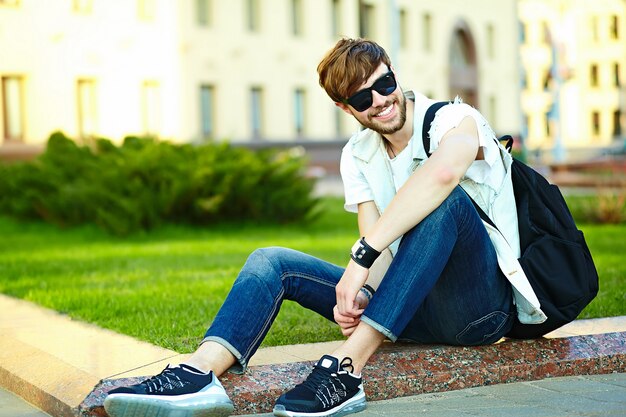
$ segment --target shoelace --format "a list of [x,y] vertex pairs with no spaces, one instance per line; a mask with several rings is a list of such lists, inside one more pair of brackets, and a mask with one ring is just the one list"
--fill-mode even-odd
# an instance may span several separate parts
[[183,387],[186,384],[169,368],[165,368],[161,373],[146,380],[141,383],[145,384],[147,388],[147,392],[150,394],[154,393],[163,392],[167,388]]
[[[331,379],[335,386],[341,386],[345,391],[345,387],[338,378],[336,373],[332,372],[327,368],[316,365],[313,370],[302,384],[303,387],[306,388],[312,392],[317,394],[320,388],[326,386]],[[343,370],[349,370],[351,373],[355,370],[352,364],[352,360],[349,356],[341,360],[340,367]]]
[[306,388],[314,393],[316,393],[320,385],[324,384],[328,379],[335,377],[333,373],[326,368],[320,367],[316,365],[313,370],[302,384],[302,387]]
[[352,363],[352,359],[350,357],[346,357],[341,361],[340,366],[340,368],[346,370],[349,368],[350,369],[349,372],[352,373],[354,372],[354,368]]

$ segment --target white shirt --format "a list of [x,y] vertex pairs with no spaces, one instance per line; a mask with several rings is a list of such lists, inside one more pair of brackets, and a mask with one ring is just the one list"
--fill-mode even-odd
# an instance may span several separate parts
[[390,162],[395,188],[396,192],[400,189],[403,184],[407,181],[412,172],[410,168],[412,160],[412,156],[410,152],[411,151],[407,151],[408,146],[395,156],[397,157],[392,158],[388,156]]

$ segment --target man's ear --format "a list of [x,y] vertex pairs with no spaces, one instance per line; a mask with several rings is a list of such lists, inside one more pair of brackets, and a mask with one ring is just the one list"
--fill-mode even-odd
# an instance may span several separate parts
[[348,105],[345,104],[340,102],[335,102],[335,105],[341,109],[346,113],[351,116],[353,116],[353,114]]

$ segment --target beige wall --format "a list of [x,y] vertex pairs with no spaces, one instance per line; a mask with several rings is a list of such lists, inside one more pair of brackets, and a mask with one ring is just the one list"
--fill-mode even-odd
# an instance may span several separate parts
[[[509,133],[517,134],[520,128],[519,85],[518,28],[515,1],[472,0],[470,8],[467,1],[458,0],[413,2],[412,0],[397,1],[400,6],[404,5],[414,14],[411,18],[412,24],[409,30],[411,42],[410,47],[401,52],[401,68],[404,79],[409,79],[412,85],[437,99],[449,99],[448,80],[450,68],[449,59],[452,28],[460,21],[466,22],[475,41],[478,65],[478,106],[499,134]],[[432,16],[433,33],[432,50],[426,52],[422,46],[423,36],[422,16],[427,13]],[[494,55],[488,56],[488,25],[493,26]]]
[[[522,0],[519,7],[521,20],[526,28],[526,39],[521,48],[522,60],[526,73],[527,85],[522,94],[522,107],[528,118],[528,144],[530,148],[549,150],[556,146],[559,140],[575,157],[577,148],[600,147],[610,146],[624,137],[624,115],[626,111],[626,101],[624,97],[626,81],[626,2],[619,0]],[[554,62],[551,48],[544,34],[545,27],[553,34],[552,38],[560,53],[561,83],[553,81],[545,88],[544,79]],[[552,107],[557,99],[561,116],[560,122],[547,119],[546,114]],[[614,119],[617,110],[622,114],[622,136],[615,136]],[[618,18],[618,38],[611,36],[611,26],[614,15]],[[594,86],[591,82],[591,69],[594,64],[598,69],[598,83]],[[615,85],[614,64],[619,66],[620,86]],[[594,112],[599,123],[598,130],[593,128]]]
[[95,79],[97,122],[97,134],[118,139],[127,134],[135,134],[144,132],[141,99],[141,86],[145,81],[158,80],[164,100],[160,103],[163,116],[161,133],[166,136],[177,134],[178,124],[165,114],[176,110],[179,73],[177,61],[172,59],[176,44],[171,32],[175,30],[167,16],[171,2],[164,0],[159,1],[160,12],[153,22],[137,19],[137,7],[128,7],[133,2],[119,1],[93,1],[93,11],[86,13],[74,12],[70,1],[23,0],[18,8],[0,7],[0,76],[21,75],[24,80],[23,112],[25,123],[25,142],[38,142],[44,140],[51,131],[59,129],[74,137],[78,135],[77,98],[77,79]]
[[[72,0],[21,0],[18,7],[0,6],[0,76],[21,75],[24,82],[22,113],[25,121],[24,139],[25,143],[42,143],[53,130],[61,129],[73,138],[79,136],[77,79],[87,79],[95,81],[95,134],[117,140],[128,134],[146,133],[145,108],[142,86],[146,81],[157,87],[150,92],[155,101],[150,105],[155,132],[161,137],[184,141],[201,141],[200,85],[213,86],[213,110],[214,138],[238,141],[252,141],[250,89],[259,86],[263,91],[263,140],[296,140],[294,89],[305,91],[305,124],[301,139],[327,140],[344,139],[358,128],[352,119],[338,111],[318,85],[316,67],[323,55],[338,39],[338,35],[354,36],[359,34],[359,0],[340,0],[339,34],[332,34],[332,0],[302,0],[302,35],[291,34],[291,0],[258,0],[260,29],[251,33],[246,24],[246,0],[225,1],[209,0],[211,18],[208,26],[197,25],[196,0],[82,0],[93,7],[85,12],[75,12]],[[368,0],[364,2],[372,11],[372,37],[387,48],[395,62],[403,87],[416,89],[438,99],[449,99],[450,52],[453,29],[459,22],[464,22],[476,47],[478,75],[478,104],[499,133],[518,133],[520,129],[518,30],[515,1],[473,0],[471,8],[463,1]],[[390,5],[394,4],[404,12],[405,45],[396,49],[393,39]],[[431,49],[424,48],[424,14],[432,16]],[[138,13],[140,3],[153,4],[154,17],[141,19]],[[336,132],[337,116],[342,128]],[[493,45],[493,54],[488,53],[490,41]]]
[[[181,51],[180,58],[184,65],[183,100],[189,113],[196,115],[199,98],[199,84],[209,84],[215,87],[216,101],[215,117],[216,137],[239,141],[250,139],[250,88],[259,86],[263,91],[263,136],[275,140],[293,140],[296,134],[293,121],[293,95],[296,88],[304,89],[307,101],[305,118],[306,136],[318,139],[330,138],[333,132],[332,104],[317,84],[316,67],[323,54],[335,42],[330,34],[329,19],[320,17],[328,11],[318,7],[319,1],[303,1],[304,12],[307,17],[304,23],[304,34],[299,38],[290,33],[288,0],[267,0],[260,12],[260,31],[251,33],[245,25],[244,2],[213,2],[214,17],[213,24],[205,28],[193,24],[195,11],[192,2],[185,2],[181,9]],[[200,120],[196,118],[182,128],[184,137],[194,138],[200,130]]]

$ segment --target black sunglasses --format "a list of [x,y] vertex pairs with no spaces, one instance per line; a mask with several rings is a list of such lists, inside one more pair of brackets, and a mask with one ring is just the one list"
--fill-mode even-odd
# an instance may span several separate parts
[[373,101],[372,94],[372,90],[383,96],[389,96],[397,87],[397,83],[393,72],[390,70],[385,74],[383,75],[374,82],[371,87],[360,90],[348,98],[343,100],[344,104],[348,104],[353,107],[356,111],[361,112],[372,106]]

